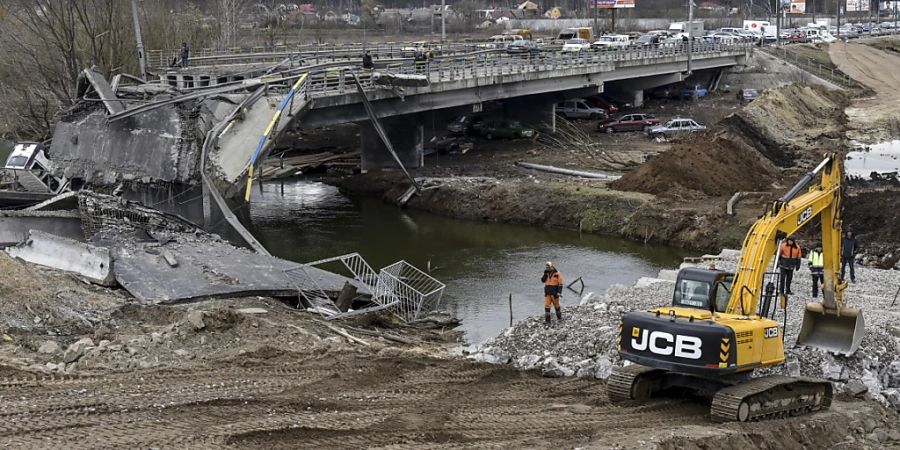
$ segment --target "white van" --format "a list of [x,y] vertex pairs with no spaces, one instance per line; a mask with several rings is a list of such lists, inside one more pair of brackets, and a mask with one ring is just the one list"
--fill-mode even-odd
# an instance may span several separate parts
[[611,49],[628,47],[630,44],[629,36],[625,35],[604,35],[599,37],[597,41],[593,42],[591,46],[593,50]]
[[572,99],[557,104],[555,110],[557,114],[566,118],[567,119],[601,119],[607,117],[607,113],[605,110],[590,105],[583,99]]
[[51,169],[51,164],[44,152],[45,145],[34,142],[19,142],[14,147],[7,159],[3,168],[6,176],[11,178],[11,182],[16,188],[31,192],[47,192],[58,194],[68,187],[68,181],[52,176]]

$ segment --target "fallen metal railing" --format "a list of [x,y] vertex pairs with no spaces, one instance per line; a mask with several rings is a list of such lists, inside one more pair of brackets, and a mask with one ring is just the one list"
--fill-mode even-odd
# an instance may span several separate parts
[[[366,261],[357,253],[352,253],[305,264],[285,271],[285,275],[298,292],[298,300],[310,309],[318,313],[327,320],[333,320],[388,309],[405,321],[414,321],[422,318],[439,307],[445,285],[405,261],[400,261],[384,268],[376,273]],[[340,262],[349,277],[369,291],[370,297],[366,305],[357,309],[341,310],[329,294],[322,290],[311,269]],[[340,274],[341,270],[331,270]]]
[[414,321],[422,318],[429,313],[436,310],[440,304],[445,285],[405,261],[400,261],[381,269],[379,276],[379,283],[376,289],[376,296],[390,296],[397,301],[392,310],[399,316],[407,321]]

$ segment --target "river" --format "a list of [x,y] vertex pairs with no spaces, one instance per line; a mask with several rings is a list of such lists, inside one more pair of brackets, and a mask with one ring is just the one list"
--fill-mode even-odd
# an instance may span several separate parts
[[[265,183],[261,193],[254,187],[251,216],[255,236],[276,256],[299,262],[307,262],[338,255],[359,252],[375,270],[402,259],[424,270],[430,260],[433,270],[430,274],[447,285],[441,306],[462,320],[462,328],[469,343],[478,343],[497,334],[509,325],[509,294],[513,295],[513,316],[516,321],[528,316],[543,314],[541,274],[546,260],[553,260],[568,281],[583,277],[586,292],[602,292],[613,283],[631,284],[643,276],[655,276],[661,268],[674,268],[687,254],[684,250],[639,244],[625,240],[566,231],[458,220],[390,206],[377,199],[349,199],[332,186],[317,181],[289,180],[282,186],[280,182]],[[563,307],[577,305],[580,295],[567,290],[563,297]]]

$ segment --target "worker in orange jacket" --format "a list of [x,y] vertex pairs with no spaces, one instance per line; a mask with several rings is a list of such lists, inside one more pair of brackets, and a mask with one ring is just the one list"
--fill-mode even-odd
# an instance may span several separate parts
[[555,309],[556,316],[558,321],[562,321],[562,316],[561,312],[560,299],[563,287],[563,275],[557,270],[552,261],[547,261],[541,280],[544,284],[544,298],[545,322],[548,327],[551,322],[551,316],[550,311],[552,305]]
[[791,295],[793,294],[791,287],[794,270],[799,269],[801,262],[802,250],[800,246],[793,237],[788,237],[785,242],[781,245],[780,250],[778,264],[780,271],[780,293]]

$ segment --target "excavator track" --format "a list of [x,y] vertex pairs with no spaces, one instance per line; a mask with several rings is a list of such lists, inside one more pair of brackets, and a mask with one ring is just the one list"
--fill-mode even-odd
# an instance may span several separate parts
[[767,420],[799,415],[830,407],[833,395],[833,387],[830,382],[808,378],[799,378],[780,376],[770,376],[758,378],[719,390],[712,399],[711,412],[712,420],[718,422],[741,421],[741,422]]
[[652,393],[652,388],[655,380],[665,372],[661,370],[635,364],[628,366],[614,369],[607,381],[607,393],[611,402],[619,402],[633,400],[641,400],[649,398]]

